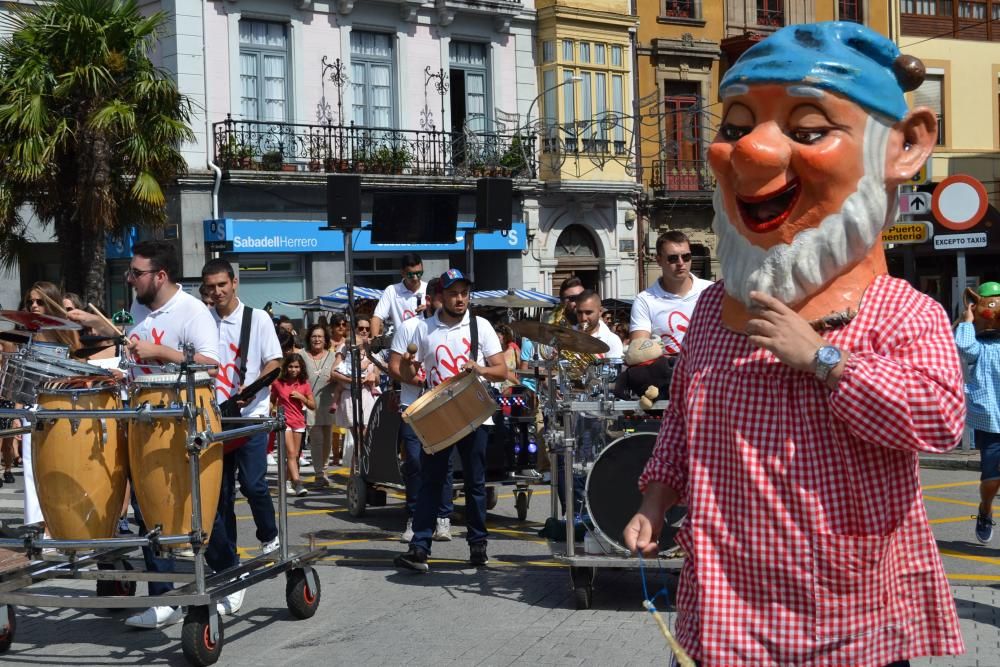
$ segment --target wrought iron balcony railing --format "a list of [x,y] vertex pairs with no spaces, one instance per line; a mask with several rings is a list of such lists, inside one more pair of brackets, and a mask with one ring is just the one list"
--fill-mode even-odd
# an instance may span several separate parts
[[669,196],[673,193],[685,193],[710,192],[715,189],[716,181],[707,161],[701,160],[657,160],[653,162],[650,178],[650,187],[658,194]]
[[532,135],[466,131],[458,133],[429,130],[402,130],[326,124],[320,125],[241,120],[229,118],[213,124],[216,163],[226,170],[241,169],[279,171],[317,171],[451,177],[506,176],[521,179],[534,178],[536,173],[535,139]]
[[756,11],[756,23],[758,26],[777,27],[781,27],[785,25],[784,10],[781,8],[770,9],[766,8],[758,8]]
[[698,18],[697,11],[696,0],[665,0],[663,7],[663,16],[674,18],[686,18],[691,19]]

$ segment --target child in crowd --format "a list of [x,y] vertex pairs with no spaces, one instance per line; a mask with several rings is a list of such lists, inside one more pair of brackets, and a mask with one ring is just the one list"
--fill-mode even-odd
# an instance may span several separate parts
[[306,422],[303,407],[315,411],[316,403],[308,379],[305,363],[299,353],[292,353],[284,357],[279,378],[271,386],[271,399],[272,409],[279,407],[284,409],[286,424],[285,441],[287,474],[288,478],[286,492],[302,497],[308,493],[301,480],[299,472],[299,458]]

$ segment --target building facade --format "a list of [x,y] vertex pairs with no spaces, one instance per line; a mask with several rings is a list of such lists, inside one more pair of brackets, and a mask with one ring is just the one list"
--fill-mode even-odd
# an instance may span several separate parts
[[632,36],[638,23],[627,0],[536,0],[537,26],[538,91],[537,120],[531,121],[539,143],[539,178],[542,183],[538,198],[538,224],[529,228],[530,249],[525,261],[525,285],[546,292],[556,292],[561,281],[571,276],[579,276],[586,286],[597,289],[604,297],[632,297],[637,291],[636,201],[639,191],[635,182],[634,131],[632,120],[633,84]]

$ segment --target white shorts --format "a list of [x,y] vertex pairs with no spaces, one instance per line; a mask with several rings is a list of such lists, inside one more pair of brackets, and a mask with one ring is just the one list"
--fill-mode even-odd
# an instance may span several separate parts
[[304,433],[306,429],[304,427],[302,428],[288,428],[287,427],[286,432],[299,433]]

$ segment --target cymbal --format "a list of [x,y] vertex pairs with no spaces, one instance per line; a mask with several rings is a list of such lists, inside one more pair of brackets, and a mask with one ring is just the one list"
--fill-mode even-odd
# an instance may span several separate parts
[[82,328],[79,324],[65,319],[48,315],[44,315],[32,313],[26,311],[8,310],[2,310],[0,313],[0,319],[6,320],[15,323],[23,329],[30,331],[61,330],[78,330]]
[[588,354],[600,354],[609,352],[609,347],[597,338],[570,328],[536,321],[522,320],[510,324],[513,331],[520,336],[564,350]]
[[17,344],[27,343],[30,339],[30,335],[19,333],[12,331],[2,331],[0,334],[0,341],[4,341]]

